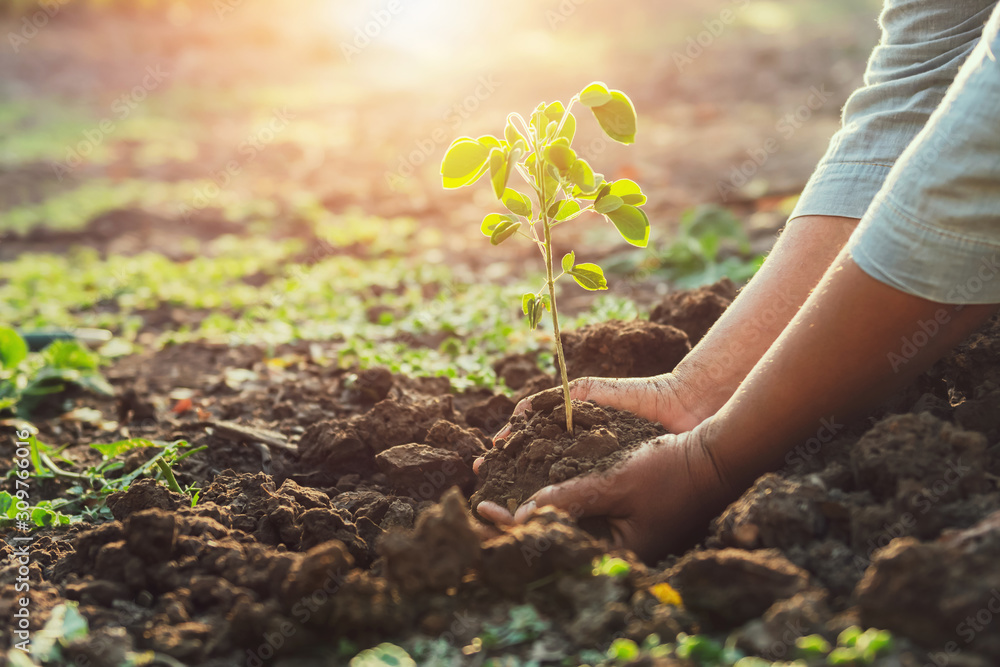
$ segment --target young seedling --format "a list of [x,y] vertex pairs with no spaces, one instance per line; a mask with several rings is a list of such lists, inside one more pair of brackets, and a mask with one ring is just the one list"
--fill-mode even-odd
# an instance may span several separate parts
[[[533,329],[538,326],[544,310],[550,311],[565,403],[567,431],[573,433],[573,416],[554,285],[563,276],[570,276],[583,288],[591,291],[608,289],[602,268],[592,263],[577,263],[575,252],[568,252],[556,267],[551,230],[588,212],[599,214],[614,225],[626,242],[644,248],[648,243],[650,226],[647,216],[640,208],[647,200],[635,181],[624,179],[608,182],[574,151],[572,144],[576,129],[576,119],[570,111],[576,102],[590,109],[604,132],[613,140],[623,144],[633,144],[636,130],[636,115],[632,102],[623,92],[609,89],[604,83],[593,82],[564,105],[559,102],[538,105],[527,121],[518,113],[508,115],[502,139],[491,135],[458,138],[449,146],[440,169],[444,188],[451,189],[471,185],[488,173],[494,194],[509,212],[488,214],[482,222],[481,231],[496,246],[516,235],[535,243],[544,259],[546,281],[538,292],[524,294],[521,307]],[[513,173],[518,174],[533,191],[534,203],[527,195],[507,186]]]

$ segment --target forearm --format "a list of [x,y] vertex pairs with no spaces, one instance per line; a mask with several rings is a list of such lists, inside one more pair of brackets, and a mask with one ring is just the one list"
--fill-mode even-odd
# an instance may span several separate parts
[[858,219],[826,216],[804,216],[790,221],[760,270],[706,335],[675,369],[674,373],[692,404],[685,406],[702,419],[712,416],[733,394],[750,371],[800,308],[842,248],[857,224]]
[[[917,298],[875,280],[859,269],[845,249],[791,323],[756,365],[738,390],[707,426],[705,444],[723,478],[732,489],[742,489],[765,471],[778,468],[789,449],[833,424],[843,424],[914,378],[978,327],[997,309],[995,305],[957,307]],[[904,341],[913,341],[917,332],[924,332],[916,339],[927,342],[904,358]]]

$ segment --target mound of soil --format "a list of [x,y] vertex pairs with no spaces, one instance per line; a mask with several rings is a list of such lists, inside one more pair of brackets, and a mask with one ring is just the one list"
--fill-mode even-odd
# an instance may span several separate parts
[[662,425],[639,417],[631,413],[581,401],[573,401],[574,434],[566,431],[566,414],[561,387],[543,392],[532,400],[532,410],[513,419],[511,435],[501,444],[488,452],[479,471],[481,486],[471,499],[472,507],[485,500],[493,501],[513,512],[525,500],[541,488],[587,473],[607,470],[642,443],[666,433]]
[[649,317],[650,322],[672,326],[686,333],[692,346],[696,345],[736,297],[737,289],[734,283],[727,277],[716,283],[690,290],[681,290],[670,293],[653,309]]
[[568,377],[572,379],[583,377],[607,377],[611,378],[646,377],[670,372],[683,358],[691,348],[687,335],[677,328],[643,320],[623,321],[612,320],[565,332],[561,336],[564,348]]

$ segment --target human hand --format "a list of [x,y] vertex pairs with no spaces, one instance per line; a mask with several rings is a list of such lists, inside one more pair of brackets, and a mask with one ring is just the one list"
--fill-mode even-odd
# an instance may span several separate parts
[[736,495],[720,474],[708,449],[705,436],[707,429],[704,424],[691,431],[679,434],[669,434],[647,442],[631,452],[620,464],[605,472],[586,475],[540,489],[512,515],[505,508],[488,501],[478,504],[477,513],[499,526],[523,523],[538,506],[553,505],[568,511],[574,518],[603,517],[607,519],[615,545],[630,549],[645,560],[654,560],[689,544],[706,526],[709,520],[725,507]]
[[[630,411],[644,418],[661,423],[673,434],[691,430],[710,415],[698,413],[694,406],[701,404],[676,376],[667,374],[654,377],[621,379],[588,377],[575,380],[570,383],[570,395],[572,399],[590,401],[609,407]],[[524,399],[515,406],[514,416],[522,415],[532,409],[532,400],[544,394],[561,394],[563,388],[557,387]],[[504,440],[511,434],[511,425],[507,425],[493,437],[494,444]],[[477,474],[483,459],[479,458],[472,465]]]

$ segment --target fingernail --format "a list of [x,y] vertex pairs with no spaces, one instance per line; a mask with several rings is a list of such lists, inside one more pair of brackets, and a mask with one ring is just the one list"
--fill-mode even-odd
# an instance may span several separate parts
[[528,518],[533,513],[536,508],[536,502],[533,500],[529,500],[518,508],[515,514],[515,521],[522,522]]

